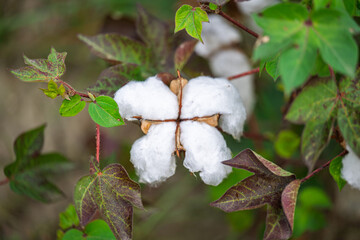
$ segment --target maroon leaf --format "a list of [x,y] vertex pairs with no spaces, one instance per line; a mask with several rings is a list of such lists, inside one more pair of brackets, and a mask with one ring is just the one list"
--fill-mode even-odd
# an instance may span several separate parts
[[284,211],[292,230],[293,230],[294,218],[295,208],[297,199],[298,191],[300,187],[301,183],[301,180],[294,180],[286,186],[283,192],[281,197],[282,207]]
[[150,53],[149,49],[145,47],[142,43],[138,42],[127,37],[116,34],[100,34],[95,36],[90,37],[82,35],[78,36],[80,40],[87,44],[93,53],[97,56],[113,63],[125,63],[140,64],[145,65],[149,64],[150,58]]
[[152,15],[148,12],[140,5],[138,5],[138,17],[136,23],[137,31],[139,35],[143,40],[148,48],[151,49],[152,53],[156,60],[156,61],[151,60],[163,71],[168,69],[162,68],[168,63],[168,59],[170,54],[170,43],[171,35],[169,30],[169,26],[164,22]]
[[119,88],[123,86],[130,81],[135,80],[139,81],[144,79],[141,74],[141,70],[139,66],[135,64],[120,64],[113,66],[106,69],[100,74],[96,83],[96,84],[88,88],[89,91],[98,93],[101,95],[113,96],[113,95]]
[[34,82],[49,82],[50,80],[59,79],[65,72],[65,59],[67,54],[66,52],[62,53],[58,53],[53,47],[47,59],[30,59],[24,55],[24,61],[28,66],[17,69],[11,71],[16,77],[23,81]]
[[300,185],[300,180],[295,180],[295,176],[291,173],[284,170],[275,164],[265,159],[251,150],[247,149],[238,154],[235,158],[222,162],[225,164],[233,167],[247,170],[255,174],[243,180],[228,190],[221,198],[210,204],[212,206],[217,207],[226,212],[230,212],[258,208],[267,205],[267,210],[266,227],[264,235],[264,240],[288,239],[292,233],[294,213],[298,189]]
[[183,43],[176,49],[174,58],[175,68],[177,70],[183,70],[181,69],[185,66],[193,52],[196,44],[198,42],[195,40],[190,40]]
[[288,239],[290,238],[292,234],[292,230],[286,217],[283,210],[278,205],[274,206],[268,205],[267,209],[266,226],[263,239],[270,240],[277,240]]
[[143,209],[140,192],[140,186],[135,182],[131,180],[123,167],[119,164],[112,164],[106,167],[101,172],[97,163],[93,161],[92,166],[94,167],[95,173],[80,179],[76,186],[74,195],[76,208],[81,224],[86,225],[94,216],[98,210],[103,219],[107,222],[117,239],[127,240],[132,238],[132,224],[133,206]]

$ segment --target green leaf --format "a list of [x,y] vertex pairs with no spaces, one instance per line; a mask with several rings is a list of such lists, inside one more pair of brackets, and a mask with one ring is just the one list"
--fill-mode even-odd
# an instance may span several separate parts
[[296,98],[292,104],[285,118],[290,121],[296,123],[300,124],[311,120],[315,120],[320,123],[325,122],[332,116],[336,108],[337,96],[337,88],[334,82],[330,79],[318,79],[305,87],[302,91]]
[[115,236],[120,239],[131,239],[132,231],[132,220],[133,206],[143,209],[140,193],[140,186],[131,180],[123,167],[119,164],[112,164],[99,171],[99,167],[94,174],[81,178],[76,185],[74,196],[76,209],[81,222],[84,226],[89,222],[98,209],[103,219],[107,222]]
[[74,116],[81,112],[84,108],[86,106],[86,102],[82,100],[81,96],[77,95],[75,95],[69,98],[71,99],[69,100],[64,99],[61,106],[59,110],[60,115],[64,117],[69,117]]
[[274,145],[275,145],[275,150],[277,154],[281,157],[286,158],[291,158],[291,157],[296,151],[297,150],[300,143],[300,139],[298,135],[292,131],[290,130],[282,130],[278,135]]
[[343,26],[340,21],[341,13],[338,11],[326,9],[322,9],[313,13],[312,17],[313,25],[313,32],[317,38],[318,46],[320,50],[320,53],[325,62],[333,67],[333,69],[340,72],[351,77],[355,77],[355,69],[358,57],[358,49],[357,45],[355,41],[351,35],[350,31]]
[[341,171],[343,166],[342,163],[342,157],[336,157],[331,163],[329,167],[329,171],[335,182],[336,182],[340,192],[342,189],[346,184],[346,180],[343,179],[341,175]]
[[19,136],[15,141],[14,148],[16,157],[15,161],[4,168],[4,173],[10,181],[10,188],[15,192],[19,194],[26,195],[34,199],[44,202],[49,202],[56,199],[64,194],[53,184],[46,179],[48,177],[65,170],[69,169],[70,165],[67,159],[61,155],[56,153],[44,154],[42,156],[40,152],[42,148],[44,139],[44,130],[45,126],[44,125],[29,131]]
[[57,97],[59,94],[59,92],[57,84],[52,80],[51,79],[48,83],[48,89],[41,89],[44,93],[47,96],[53,99]]
[[206,12],[201,9],[202,8],[196,7],[196,8],[186,4],[184,5],[183,5],[177,10],[175,18],[175,29],[174,31],[175,33],[185,28],[185,29],[190,36],[203,42],[201,37],[202,27],[202,22],[209,22],[208,17]]
[[47,82],[54,79],[59,79],[65,72],[65,60],[67,53],[58,53],[53,47],[47,59],[30,59],[24,55],[24,61],[28,66],[17,69],[11,71],[16,77],[23,81],[32,82]]
[[98,219],[93,221],[86,225],[84,231],[82,232],[76,229],[72,229],[66,232],[63,239],[61,240],[116,240],[115,236],[114,235],[109,227],[105,221]]
[[141,43],[126,37],[115,34],[101,34],[92,37],[88,37],[83,35],[78,35],[79,39],[86,43],[91,50],[93,54],[103,59],[111,62],[120,63],[129,63],[143,65],[148,66],[150,59],[150,50]]
[[218,5],[215,4],[211,2],[209,4],[209,8],[214,11],[218,8]]
[[82,236],[85,235],[80,230],[74,229],[70,229],[72,230],[67,231],[63,237],[62,240],[86,240],[86,238]]
[[291,47],[281,54],[279,58],[279,70],[282,77],[282,81],[284,85],[285,93],[289,94],[296,88],[302,85],[307,79],[310,74],[316,59],[317,53],[312,39],[310,30],[306,27],[303,38],[297,45]]
[[103,95],[113,96],[116,91],[130,81],[140,81],[145,80],[141,73],[141,70],[139,66],[134,64],[119,64],[114,66],[113,66],[106,69],[100,74],[97,81],[95,85],[88,88],[88,90],[92,92],[96,92]]
[[119,126],[124,124],[124,122],[119,113],[119,111],[117,103],[111,97],[105,96],[100,96],[98,97],[97,97],[95,102],[91,103],[90,104],[88,109],[90,117],[91,117],[93,121],[103,127],[112,127]]
[[65,211],[59,214],[59,225],[61,229],[65,230],[70,228],[79,226],[80,223],[74,205],[70,204],[66,209]]
[[209,3],[209,5],[210,7],[210,4],[214,4],[218,6],[224,5],[225,4],[231,0],[201,0],[201,2],[208,3]]
[[196,45],[197,41],[193,40],[189,40],[189,41],[184,42],[180,45],[178,47],[175,52],[174,59],[175,66],[175,70],[182,70],[184,66],[185,66],[192,54]]
[[343,135],[346,142],[353,150],[356,154],[356,155],[360,157],[360,109],[354,109],[350,108],[341,102],[339,107],[337,118],[338,122],[338,125],[342,134]]
[[210,205],[216,207],[226,212],[230,212],[258,208],[267,205],[268,210],[266,220],[266,227],[264,235],[264,239],[268,240],[283,239],[287,239],[291,237],[293,223],[294,213],[298,189],[300,185],[300,181],[295,179],[294,175],[282,169],[273,163],[263,158],[249,149],[240,152],[235,158],[223,162],[223,164],[242,169],[255,173],[255,174],[243,180],[229,189],[223,196]]
[[274,80],[275,82],[278,79],[280,75],[278,61],[278,56],[273,59],[269,61],[266,62],[265,67],[267,72]]
[[310,172],[313,170],[317,160],[322,152],[328,144],[331,138],[333,125],[333,121],[329,119],[329,121],[324,123],[320,123],[315,120],[311,121],[308,121],[303,131],[302,136],[301,152],[303,157],[303,159]]

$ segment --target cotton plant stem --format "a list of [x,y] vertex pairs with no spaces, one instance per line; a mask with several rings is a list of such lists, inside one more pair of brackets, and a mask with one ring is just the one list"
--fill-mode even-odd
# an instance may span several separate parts
[[72,86],[65,82],[61,80],[58,80],[59,83],[64,85],[69,91],[77,95],[80,95],[82,97],[91,99],[90,98],[88,94],[76,91]]
[[301,183],[303,183],[311,178],[318,173],[322,171],[322,170],[330,165],[332,161],[339,157],[346,155],[348,152],[349,151],[345,150],[339,154],[335,157],[324,164],[320,167],[315,170],[302,179],[301,178]]
[[259,36],[259,34],[258,34],[245,26],[234,19],[232,18],[228,15],[222,11],[221,12],[220,10],[218,14],[235,25],[240,28],[247,32],[248,33],[256,38],[260,37]]
[[231,76],[226,79],[231,80],[232,80],[243,77],[249,75],[256,73],[258,73],[260,70],[259,66],[258,68],[254,69],[251,70],[243,73],[237,74],[238,75]]
[[10,180],[7,178],[4,179],[0,181],[0,186],[3,185],[7,184]]
[[96,159],[99,164],[100,161],[100,127],[97,123],[96,125]]

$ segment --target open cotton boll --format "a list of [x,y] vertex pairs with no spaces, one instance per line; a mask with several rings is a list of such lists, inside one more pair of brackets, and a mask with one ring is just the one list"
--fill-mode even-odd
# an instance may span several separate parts
[[225,140],[218,130],[205,123],[190,121],[180,123],[180,140],[185,149],[186,149],[184,162],[184,166],[192,172],[200,172],[200,176],[205,183],[207,184],[216,186],[231,172],[232,168],[221,163],[221,162],[225,160],[231,159],[231,152],[229,148],[227,148]]
[[159,79],[155,77],[151,77],[144,81],[132,81],[127,84],[118,90],[115,94],[114,100],[116,101],[119,107],[119,112],[122,117],[128,120],[135,120],[132,116],[140,116],[145,119],[160,120],[177,118],[178,112],[178,103],[176,95]]
[[237,4],[241,11],[245,14],[250,15],[253,13],[257,13],[267,7],[275,4],[279,2],[278,0],[251,0],[247,1],[237,2]]
[[209,15],[209,23],[205,22],[203,24],[202,34],[202,38],[204,43],[198,42],[195,47],[195,51],[198,55],[206,58],[214,52],[224,46],[230,45],[241,41],[241,36],[237,29],[232,26],[228,23],[221,16],[215,15]]
[[219,125],[223,131],[231,134],[234,138],[239,139],[242,133],[246,115],[245,109],[238,91],[228,80],[220,78],[214,78],[203,76],[190,80],[183,90],[182,106],[181,119],[197,117],[210,116],[217,114],[221,114],[219,121]]
[[130,161],[132,162],[140,179],[139,181],[143,183],[155,184],[164,181],[175,173],[176,166],[174,153],[175,143],[175,137],[176,123],[172,122],[167,123],[155,124],[150,127],[150,128],[147,134],[136,141],[133,145],[130,153],[131,157]]
[[347,146],[348,154],[344,157],[342,161],[343,167],[341,173],[342,177],[352,186],[360,190],[360,159],[353,151],[349,146]]
[[[227,49],[219,52],[211,56],[209,60],[210,67],[214,75],[214,76],[226,78],[231,76],[251,70],[251,66],[248,58],[243,52],[233,49]],[[246,112],[248,116],[252,113],[254,106],[255,102],[254,83],[254,75],[248,75],[243,77],[236,79],[231,80],[231,83],[236,87],[240,94],[242,100],[245,106]]]

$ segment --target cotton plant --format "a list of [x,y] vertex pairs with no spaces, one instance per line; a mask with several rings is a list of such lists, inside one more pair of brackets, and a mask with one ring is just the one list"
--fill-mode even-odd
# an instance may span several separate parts
[[[242,41],[242,37],[238,30],[227,22],[227,21],[218,15],[209,15],[209,23],[205,22],[203,25],[202,35],[203,43],[198,42],[195,48],[196,54],[205,58],[209,61],[210,68],[214,76],[224,78],[238,74],[242,72],[246,72],[252,69],[249,59],[244,53],[232,45],[238,44]],[[232,80],[232,84],[236,87],[239,92],[246,110],[249,116],[252,112],[255,104],[254,75],[249,75],[244,77],[235,79]]]
[[232,154],[218,128],[231,135],[236,139],[240,139],[246,117],[245,109],[240,96],[234,85],[225,79],[202,76],[189,80],[180,77],[172,81],[168,87],[160,79],[155,76],[141,82],[133,80],[117,91],[114,98],[118,105],[120,115],[128,121],[140,121],[142,130],[146,135],[138,139],[133,145],[130,153],[132,162],[140,178],[140,182],[155,185],[174,175],[176,166],[176,157],[183,151],[185,155],[183,165],[192,173],[200,172],[201,179],[207,184],[217,186],[231,171],[231,167],[221,164],[222,161],[231,159]]
[[360,190],[360,159],[348,145],[346,148],[348,152],[348,154],[344,157],[342,161],[343,167],[341,171],[342,178],[346,180],[351,186],[359,190]]

